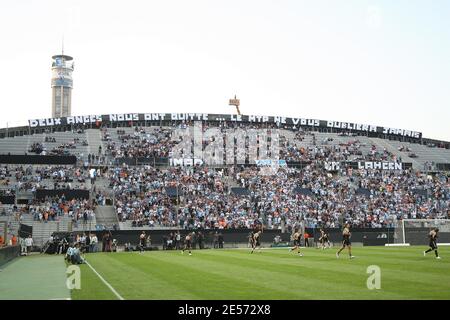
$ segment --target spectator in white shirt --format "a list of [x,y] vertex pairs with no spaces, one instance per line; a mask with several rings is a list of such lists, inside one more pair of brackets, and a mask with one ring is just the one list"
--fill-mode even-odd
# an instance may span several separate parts
[[90,248],[89,252],[97,252],[97,247],[98,239],[96,235],[95,234],[91,234],[90,237]]
[[27,249],[27,256],[30,253],[32,248],[33,244],[34,243],[31,235],[29,235],[28,238],[25,239],[25,245]]

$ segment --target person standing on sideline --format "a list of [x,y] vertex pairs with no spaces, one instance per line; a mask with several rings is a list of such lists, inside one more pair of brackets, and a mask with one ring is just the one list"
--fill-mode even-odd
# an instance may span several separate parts
[[163,250],[167,250],[168,249],[167,246],[168,239],[166,235],[163,235],[162,239],[163,243]]
[[198,238],[196,233],[194,232],[192,232],[191,241],[191,243],[192,249],[196,249],[197,242]]
[[91,236],[90,245],[90,252],[97,252],[97,247],[98,239],[96,235],[96,234],[92,233],[94,234],[89,235]]
[[29,235],[25,240],[25,244],[27,252],[27,255],[30,254],[34,243],[33,240],[32,235]]
[[248,236],[248,246],[246,247],[250,248],[253,248],[253,237],[254,233],[255,232],[251,231]]
[[306,231],[304,234],[304,237],[305,247],[309,247],[310,246],[309,241],[309,235]]
[[146,239],[146,246],[147,248],[151,248],[151,235],[149,234]]
[[204,245],[203,243],[204,237],[202,232],[200,230],[197,235],[197,239],[199,247],[199,249],[204,249]]
[[218,235],[218,240],[219,248],[223,248],[224,241],[223,234],[220,232]]
[[218,232],[216,231],[213,237],[213,247],[214,249],[218,248]]
[[26,247],[25,238],[21,237],[20,236],[19,241],[21,248],[21,255],[26,255],[27,248]]
[[180,248],[181,236],[179,231],[177,231],[176,234],[175,238],[176,244],[175,243],[176,249],[177,250],[181,249]]
[[92,252],[91,249],[91,244],[90,246],[91,239],[89,234],[88,234],[84,236],[85,238],[85,252],[87,253]]
[[141,254],[143,253],[145,248],[146,236],[145,231],[142,231],[140,236],[139,237],[139,253]]
[[11,245],[13,246],[17,245],[17,238],[14,234],[11,239]]

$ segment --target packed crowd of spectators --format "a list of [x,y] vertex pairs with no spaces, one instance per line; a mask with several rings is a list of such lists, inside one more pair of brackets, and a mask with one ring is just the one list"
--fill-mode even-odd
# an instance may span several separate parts
[[[218,169],[204,166],[190,167],[119,166],[110,166],[106,174],[119,221],[131,221],[132,227],[180,227],[185,229],[250,228],[256,223],[264,223],[267,228],[294,228],[304,221],[308,227],[341,227],[344,222],[351,222],[354,227],[376,228],[396,225],[398,220],[408,218],[449,218],[450,198],[448,177],[437,175],[432,176],[408,170],[360,170],[343,167],[332,173],[324,169],[323,161],[388,161],[401,162],[402,158],[376,146],[363,144],[357,136],[349,135],[344,138],[335,137],[339,143],[328,137],[321,141],[315,133],[298,131],[280,137],[280,159],[295,162],[307,162],[302,168],[282,167],[272,171],[256,166],[235,166]],[[173,148],[182,138],[172,136],[173,129],[161,127],[144,128],[136,127],[132,130],[101,129],[107,156],[112,158],[169,157]],[[78,189],[87,189],[86,182],[90,177],[88,167],[40,166],[0,166],[0,184],[10,186],[12,180],[19,191],[34,191],[38,189],[71,189],[75,183]],[[51,221],[62,215],[69,215],[75,222],[92,220],[94,205],[106,205],[107,193],[94,190],[92,202],[85,200],[48,199],[30,207],[29,211],[38,221]],[[100,148],[97,154],[88,154],[88,165],[103,163],[106,157]],[[76,137],[73,142],[59,146],[58,150],[74,149],[81,141]],[[43,144],[36,143],[31,146],[32,153],[44,150]],[[236,194],[231,187],[242,187],[249,193]],[[406,147],[398,147],[400,152],[410,152]],[[205,139],[202,147],[207,146],[212,140]],[[245,148],[249,147],[250,141],[246,140]],[[221,131],[230,127],[220,126]],[[209,129],[205,124],[203,130]]]
[[[352,226],[374,228],[395,226],[398,220],[406,218],[450,218],[450,193],[447,177],[434,177],[408,171],[393,172],[376,170],[344,170],[334,175],[325,171],[318,166],[312,165],[300,171],[293,169],[280,169],[273,175],[259,175],[256,169],[245,169],[238,175],[245,186],[250,189],[257,198],[261,199],[266,222],[269,227],[280,227],[282,223],[288,226],[294,226],[303,218],[309,227],[339,227],[346,221],[351,222]],[[295,193],[295,187],[311,191],[302,193]]]
[[51,221],[58,221],[63,216],[69,217],[76,226],[79,223],[87,223],[93,220],[95,216],[94,210],[95,206],[92,202],[86,199],[66,199],[64,195],[61,197],[48,197],[42,200],[35,200],[32,205],[26,206],[26,212],[32,216],[34,221],[46,222]]
[[114,190],[116,209],[120,221],[131,220],[134,226],[180,227],[189,229],[194,228],[227,228],[250,227],[257,215],[250,211],[250,198],[230,194],[228,185],[224,182],[224,175],[222,170],[214,170],[202,167],[192,168],[178,168],[158,169],[146,165],[146,167],[126,167],[111,169],[110,174],[110,187]]
[[[317,163],[313,163],[302,169],[292,168],[281,168],[270,174],[257,167],[237,167],[224,170],[214,170],[203,167],[158,169],[151,167],[124,167],[112,169],[109,174],[111,187],[114,191],[119,221],[132,220],[132,226],[171,227],[180,227],[188,229],[206,228],[249,228],[260,220],[269,228],[294,228],[304,221],[308,227],[341,227],[345,221],[351,222],[353,226],[373,228],[396,226],[398,220],[406,218],[448,218],[450,213],[450,194],[447,177],[433,177],[406,170],[400,171],[360,170],[344,168],[333,175]],[[251,191],[249,195],[238,195],[231,192],[230,183]]]
[[[297,162],[304,161],[311,164],[301,170],[293,168],[283,168],[271,175],[261,174],[258,168],[229,168],[221,171],[203,167],[156,169],[152,167],[118,167],[109,171],[111,186],[114,191],[119,221],[132,220],[132,226],[203,228],[228,228],[249,227],[256,221],[263,221],[270,228],[292,227],[304,220],[310,226],[340,227],[344,221],[351,221],[355,226],[370,227],[394,226],[399,218],[448,216],[448,184],[440,182],[437,178],[425,179],[409,171],[392,172],[357,170],[343,170],[331,176],[319,163],[325,161],[388,161],[401,162],[402,158],[395,155],[384,148],[380,149],[373,145],[363,145],[356,135],[348,135],[348,141],[335,144],[329,136],[323,141],[318,141],[314,133],[299,131],[280,139],[280,159]],[[162,150],[170,150],[174,142],[169,130],[161,128],[150,130],[136,127],[132,133],[119,129],[116,133],[121,143],[113,140],[111,132],[104,130],[103,137],[107,144],[108,153],[114,157],[167,156]],[[250,191],[250,195],[236,195],[230,191],[230,179]],[[417,187],[429,190],[440,190],[441,198],[416,192]],[[312,191],[309,193],[298,193],[294,191],[298,187]],[[313,143],[301,144],[306,137]],[[176,195],[169,194],[170,187],[176,191]],[[212,141],[204,140],[203,148]],[[223,125],[222,130],[229,128]],[[363,188],[366,192],[359,192]]]

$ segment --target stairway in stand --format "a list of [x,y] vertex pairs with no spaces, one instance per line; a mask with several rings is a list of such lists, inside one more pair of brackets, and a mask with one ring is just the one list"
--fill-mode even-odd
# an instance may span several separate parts
[[119,223],[116,211],[115,212],[114,206],[97,206],[95,210],[96,219],[97,225],[102,225],[106,227],[107,229],[111,229],[115,225],[119,226]]

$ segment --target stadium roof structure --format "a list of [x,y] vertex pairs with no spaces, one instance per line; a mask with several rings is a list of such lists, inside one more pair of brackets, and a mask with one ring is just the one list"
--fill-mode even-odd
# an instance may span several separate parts
[[430,143],[439,144],[445,148],[450,149],[450,142],[436,139],[427,139],[423,138],[422,132],[406,129],[401,129],[381,126],[339,121],[312,119],[297,117],[292,117],[257,115],[215,114],[197,113],[122,113],[118,114],[94,115],[75,116],[56,118],[50,118],[32,119],[28,121],[28,125],[16,127],[0,128],[0,138],[28,135],[38,133],[43,133],[50,129],[54,131],[68,131],[72,130],[74,126],[88,128],[97,128],[102,125],[116,127],[134,125],[143,126],[167,123],[167,124],[193,122],[195,121],[237,124],[259,124],[263,126],[274,125],[281,129],[302,130],[361,135],[386,139],[390,139],[423,144]]

